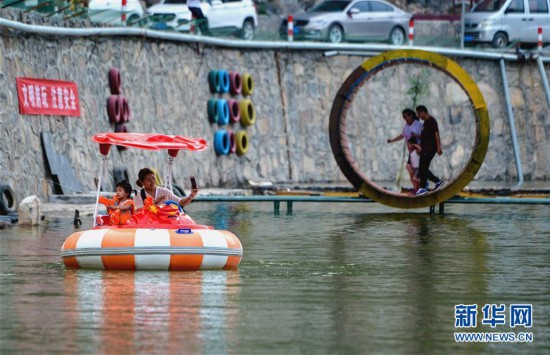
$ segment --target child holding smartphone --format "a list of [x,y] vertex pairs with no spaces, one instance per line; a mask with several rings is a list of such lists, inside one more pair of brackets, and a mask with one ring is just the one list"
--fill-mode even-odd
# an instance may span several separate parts
[[155,205],[161,204],[165,201],[170,200],[176,201],[182,207],[184,207],[192,201],[192,200],[197,194],[199,190],[195,183],[190,195],[181,199],[175,195],[168,189],[162,187],[156,186],[154,172],[148,168],[144,168],[139,171],[138,176],[137,185],[142,188],[135,197],[135,205],[136,209],[140,209],[144,207],[144,202],[147,197],[151,197]]

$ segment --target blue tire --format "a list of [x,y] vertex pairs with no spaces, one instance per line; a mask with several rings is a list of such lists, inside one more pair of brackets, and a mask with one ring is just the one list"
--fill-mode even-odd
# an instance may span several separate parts
[[230,138],[228,132],[225,130],[220,130],[215,133],[214,140],[214,148],[217,155],[226,155],[229,153],[230,149]]
[[216,99],[209,99],[207,104],[207,108],[208,116],[210,123],[214,124],[218,122],[219,116],[218,106],[217,101]]
[[219,99],[218,101],[217,99],[217,105],[218,119],[217,121],[219,125],[225,125],[229,124],[230,117],[229,106],[227,100],[223,99]]
[[220,85],[220,77],[218,71],[214,70],[211,70],[208,75],[208,80],[211,94],[212,93],[219,93],[221,88]]
[[220,93],[228,93],[230,89],[230,78],[229,73],[225,70],[221,70],[217,72],[219,73],[218,74],[220,85]]

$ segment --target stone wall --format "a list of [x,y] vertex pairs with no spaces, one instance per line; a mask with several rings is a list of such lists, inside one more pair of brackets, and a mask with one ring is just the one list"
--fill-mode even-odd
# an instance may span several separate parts
[[[181,152],[175,162],[174,175],[177,183],[188,189],[188,175],[195,175],[201,187],[228,187],[245,186],[247,181],[266,179],[275,182],[345,182],[334,160],[328,138],[328,119],[335,93],[348,75],[367,58],[352,56],[324,57],[322,52],[304,51],[240,50],[135,38],[78,38],[39,36],[4,29],[0,34],[0,146],[0,172],[2,182],[13,186],[20,198],[33,194],[46,198],[54,191],[39,137],[42,131],[50,132],[57,151],[66,155],[87,192],[93,190],[101,158],[97,146],[89,139],[94,133],[114,131],[108,121],[105,105],[109,93],[107,73],[112,66],[122,71],[123,92],[129,101],[133,118],[127,125],[130,132],[153,132],[203,137],[211,143],[218,126],[209,124],[206,108],[210,95],[207,79],[210,70],[223,69],[252,73],[256,86],[252,97],[257,113],[257,123],[247,129],[238,124],[232,127],[235,131],[246,129],[250,139],[250,149],[245,156],[216,156],[213,148],[199,153]],[[418,79],[424,89],[416,102],[426,104],[440,123],[444,155],[435,159],[434,170],[447,179],[462,168],[470,153],[474,128],[471,110],[461,90],[444,75],[429,69],[400,66],[380,74],[363,86],[354,103],[350,114],[355,130],[350,133],[356,158],[370,179],[382,181],[395,179],[403,152],[400,144],[386,145],[386,139],[399,134],[403,124],[400,113],[403,108],[412,105],[412,97],[406,93]],[[507,71],[526,180],[548,180],[550,176],[550,117],[538,69],[534,63],[507,63]],[[515,163],[498,62],[466,59],[458,59],[459,63],[470,73],[481,89],[488,104],[491,120],[491,139],[486,160],[476,178],[482,180],[516,180]],[[73,81],[78,84],[81,107],[81,118],[19,115],[15,77],[31,77]],[[109,159],[106,189],[113,189],[113,167],[127,167],[133,184],[140,168],[149,165],[163,171],[167,164],[167,156],[162,153],[112,149]]]

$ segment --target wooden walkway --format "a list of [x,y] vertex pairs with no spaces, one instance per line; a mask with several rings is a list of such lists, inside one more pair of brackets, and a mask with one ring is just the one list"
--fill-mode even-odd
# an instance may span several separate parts
[[[194,201],[199,202],[273,202],[275,212],[279,212],[281,202],[287,203],[287,214],[292,212],[294,202],[334,203],[377,203],[371,199],[359,197],[318,196],[304,195],[260,195],[244,196],[240,195],[236,196],[199,196],[195,197]],[[442,203],[439,204],[439,213],[444,214],[444,204],[476,204],[529,205],[550,205],[550,198],[505,197],[483,197],[485,198],[462,197],[456,196]],[[430,207],[430,213],[435,213],[435,205]]]

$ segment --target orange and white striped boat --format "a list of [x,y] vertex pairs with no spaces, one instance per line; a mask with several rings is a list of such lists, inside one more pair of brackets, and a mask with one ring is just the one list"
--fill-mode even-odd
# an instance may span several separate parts
[[[65,265],[70,268],[139,270],[191,270],[214,269],[235,269],[239,264],[243,254],[242,246],[238,238],[232,232],[207,229],[194,229],[188,228],[168,229],[122,228],[99,228],[75,233],[68,237],[62,247],[61,255]],[[200,228],[205,226],[195,225]]]
[[[100,195],[102,172],[99,176],[93,229],[74,233],[65,240],[61,250],[61,256],[66,267],[78,268],[132,270],[191,270],[214,269],[236,269],[240,262],[243,254],[243,248],[238,238],[232,233],[228,231],[215,230],[211,227],[197,224],[186,214],[176,201],[164,201],[168,204],[163,207],[155,206],[151,199],[145,201],[145,208],[134,214],[123,225],[113,223],[108,216],[97,216]],[[124,133],[101,133],[91,138],[100,145],[100,154],[107,156],[112,145],[123,146],[149,150],[167,150],[170,156],[167,177],[171,177],[172,161],[180,150],[198,151],[206,149],[207,145],[204,139],[154,134]],[[106,158],[105,157],[100,171],[105,171]],[[176,211],[168,203],[178,206]]]

